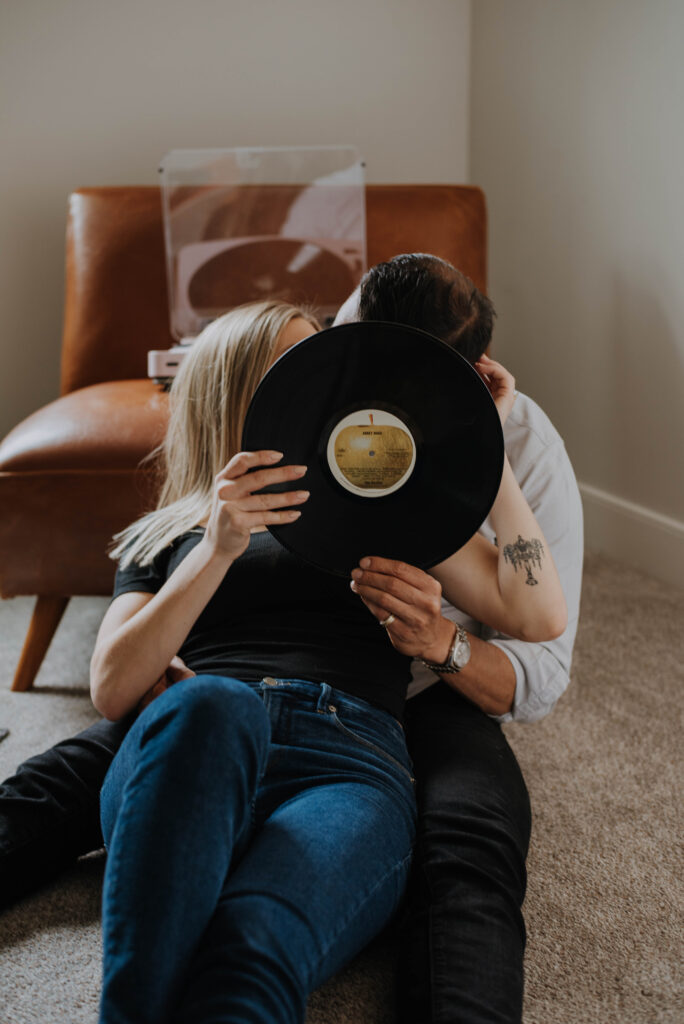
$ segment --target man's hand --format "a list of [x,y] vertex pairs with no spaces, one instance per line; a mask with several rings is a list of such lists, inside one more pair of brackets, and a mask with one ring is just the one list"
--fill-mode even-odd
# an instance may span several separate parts
[[381,624],[391,615],[391,620],[385,627],[392,644],[400,653],[438,663],[444,662],[448,655],[454,633],[454,624],[441,615],[441,584],[422,570],[402,562],[376,557],[367,557],[360,560],[360,567],[352,571],[351,587]]
[[171,662],[165,671],[153,685],[143,696],[138,705],[138,711],[141,712],[145,708],[157,697],[171,686],[182,679],[193,677],[196,673],[189,669],[179,656],[174,656]]
[[504,424],[512,408],[516,398],[515,385],[515,380],[512,374],[499,363],[491,359],[484,353],[475,364],[475,368],[486,384],[494,400],[502,425]]
[[[447,658],[454,635],[454,623],[441,615],[441,586],[438,581],[418,568],[395,561],[373,557],[361,559],[360,568],[352,571],[352,587],[380,623],[391,614],[395,617],[385,628],[394,647],[403,654],[424,659],[435,664],[442,664]],[[502,715],[511,710],[515,693],[516,676],[510,659],[496,646],[469,634],[472,658],[461,672],[442,676],[446,683],[490,714]]]

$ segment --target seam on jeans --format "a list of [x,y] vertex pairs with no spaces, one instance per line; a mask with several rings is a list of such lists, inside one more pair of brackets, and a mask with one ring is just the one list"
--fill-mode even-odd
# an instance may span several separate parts
[[387,870],[384,875],[373,884],[367,891],[362,894],[352,906],[331,938],[321,954],[316,965],[316,972],[310,972],[308,980],[309,989],[311,987],[312,975],[320,970],[320,966],[329,954],[332,947],[377,890],[389,879],[407,868],[411,861],[412,855],[412,849],[407,856]]
[[[113,853],[107,846],[107,861],[103,886],[103,925],[104,923],[104,895],[108,896],[106,902],[111,905],[113,898],[113,893],[119,889],[120,881],[120,869],[124,851],[120,842]],[[145,773],[141,772],[140,776],[133,785],[129,785],[128,779],[122,788],[120,801],[110,839],[110,847],[114,840],[117,829],[122,823],[124,805],[127,799],[129,804],[125,809],[125,813],[130,824],[130,819],[139,816],[139,810],[130,798],[137,793],[144,780]],[[123,948],[120,938],[123,921],[120,914],[115,917],[114,923],[110,920],[113,914],[109,913],[110,943],[114,943]],[[103,968],[104,966],[104,954],[106,952],[105,937],[103,933]],[[103,982],[101,995],[104,995],[104,977]],[[117,893],[116,904],[120,903]],[[139,761],[143,761],[145,757],[141,757]]]
[[[257,807],[261,786],[266,775],[270,761],[270,752],[265,759],[262,769],[259,775],[255,786],[250,804],[250,829],[252,832],[256,828],[257,820]],[[269,740],[269,749],[272,743]]]
[[379,746],[364,738],[359,736],[339,719],[337,713],[330,711],[330,717],[338,729],[359,744],[371,750],[396,767],[414,784],[415,780],[411,773],[401,762],[388,752]]

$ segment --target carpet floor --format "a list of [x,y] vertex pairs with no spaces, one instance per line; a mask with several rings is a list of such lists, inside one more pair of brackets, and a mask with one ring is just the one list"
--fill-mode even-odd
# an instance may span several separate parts
[[[525,1024],[680,1024],[684,1019],[682,984],[683,857],[680,808],[682,683],[684,679],[684,593],[601,557],[588,555],[572,683],[552,714],[535,725],[512,724],[504,727],[527,779],[533,810],[533,833],[528,868]],[[0,1024],[95,1024],[100,971],[100,895],[104,854],[85,857],[55,883],[0,915]],[[0,602],[0,724],[11,730],[0,746],[0,779],[10,775],[21,760],[96,720],[87,693],[88,661],[98,626],[107,604],[106,599],[73,599],[37,678],[35,693],[15,694],[8,689],[33,606],[28,597]],[[394,939],[389,932],[310,998],[307,1024],[393,1024]]]

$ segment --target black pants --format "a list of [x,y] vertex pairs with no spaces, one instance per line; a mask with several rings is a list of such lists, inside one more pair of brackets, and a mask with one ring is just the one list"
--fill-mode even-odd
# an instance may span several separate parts
[[[419,825],[417,848],[405,922],[398,1005],[401,1024],[487,1024],[521,1021],[525,929],[520,909],[525,893],[525,863],[530,831],[529,797],[518,764],[497,723],[441,682],[408,703],[406,727],[418,785]],[[0,786],[0,906],[5,906],[50,880],[81,855],[101,847],[98,793],[111,761],[130,725],[130,719],[115,724],[102,721],[22,764],[15,775]]]
[[0,786],[0,909],[50,881],[80,856],[103,846],[99,814],[99,794],[108,768],[133,720],[133,716],[116,723],[101,720],[77,735],[22,763],[15,774]]
[[399,1020],[403,1024],[519,1024],[522,1015],[523,963],[525,928],[521,912],[526,886],[525,860],[530,838],[530,809],[528,793],[518,763],[499,726],[481,710],[441,682],[408,702],[406,715],[409,746],[415,769],[419,813],[417,847],[409,895],[400,973]]

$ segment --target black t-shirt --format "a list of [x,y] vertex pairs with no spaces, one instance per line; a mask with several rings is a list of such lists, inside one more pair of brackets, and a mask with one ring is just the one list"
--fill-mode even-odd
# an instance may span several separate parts
[[[195,622],[178,654],[194,672],[230,676],[247,681],[257,681],[266,676],[285,679],[296,678],[324,683],[383,707],[400,719],[410,675],[410,659],[394,650],[385,630],[351,590],[348,581],[308,565],[281,546],[268,531],[251,534],[248,548],[231,566],[214,595]],[[156,556],[151,565],[143,567],[136,564],[117,570],[113,596],[134,591],[156,593],[205,533],[198,528],[178,537],[170,546]]]

